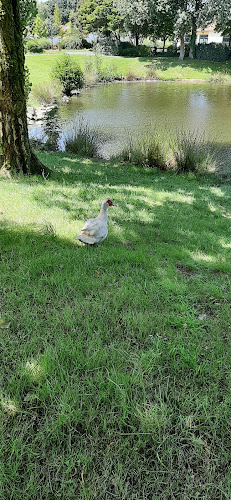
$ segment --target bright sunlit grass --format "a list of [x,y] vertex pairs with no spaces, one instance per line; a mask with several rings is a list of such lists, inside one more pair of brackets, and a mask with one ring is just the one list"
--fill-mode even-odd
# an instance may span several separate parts
[[[150,169],[90,160],[83,160],[73,155],[40,153],[41,160],[56,171],[48,179],[16,176],[9,180],[0,179],[1,255],[1,271],[2,289],[0,327],[1,452],[1,499],[27,499],[103,500],[114,498],[122,500],[211,499],[231,499],[230,476],[230,283],[230,245],[231,187],[218,178],[160,172]],[[112,198],[116,206],[108,209],[109,233],[103,244],[96,247],[87,247],[73,241],[85,220],[98,214],[100,203],[107,195]]]
[[[102,57],[102,71],[109,67],[112,74],[114,72],[124,78],[128,75],[132,75],[138,78],[146,78],[149,71],[153,70],[159,80],[185,80],[189,79],[196,80],[204,80],[211,81],[213,74],[219,73],[221,79],[223,78],[227,83],[231,81],[231,66],[230,61],[220,62],[197,60],[191,60],[187,57],[181,64],[177,58],[169,58],[165,57],[151,58],[134,58],[112,57]],[[31,85],[50,83],[52,78],[52,69],[57,58],[61,57],[61,53],[56,52],[51,53],[50,52],[43,54],[26,54],[26,64],[29,68]],[[78,53],[71,54],[79,64],[84,72],[87,65],[91,65],[95,56]],[[30,101],[36,103],[32,93],[30,96]]]

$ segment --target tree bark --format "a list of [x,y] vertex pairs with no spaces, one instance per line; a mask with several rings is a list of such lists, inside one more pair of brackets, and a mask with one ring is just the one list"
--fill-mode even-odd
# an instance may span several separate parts
[[24,86],[25,81],[24,64],[25,59],[24,53],[22,27],[21,27],[19,7],[19,0],[0,0],[0,55],[1,59],[0,66],[1,85],[0,90],[0,95],[2,122],[2,141],[3,161],[2,170],[9,172],[7,173],[20,172],[24,174],[30,174],[46,172],[49,171],[38,159],[31,149],[28,135],[28,131],[26,109],[26,100]]
[[167,37],[163,37],[163,46],[162,51],[164,54],[165,50],[166,38]]
[[191,59],[195,59],[196,57],[196,34],[197,28],[196,23],[196,19],[193,15],[192,22],[192,31],[190,45],[190,49],[189,56]]
[[183,61],[184,58],[185,48],[184,35],[182,38],[181,36],[180,43],[180,51],[179,60]]
[[139,44],[139,35],[137,32],[135,35],[135,43],[137,47]]

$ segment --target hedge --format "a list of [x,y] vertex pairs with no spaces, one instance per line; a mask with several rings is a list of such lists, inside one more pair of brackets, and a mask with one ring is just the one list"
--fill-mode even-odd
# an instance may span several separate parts
[[198,59],[216,61],[224,61],[228,59],[230,55],[230,51],[227,45],[219,43],[215,43],[214,42],[207,44],[198,44],[196,47],[196,58]]

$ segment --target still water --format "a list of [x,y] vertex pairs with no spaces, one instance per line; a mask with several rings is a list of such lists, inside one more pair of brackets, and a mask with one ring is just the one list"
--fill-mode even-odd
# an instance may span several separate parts
[[[78,127],[82,120],[92,128],[96,128],[105,139],[99,148],[101,156],[108,158],[119,151],[128,133],[139,135],[151,127],[172,136],[178,131],[185,130],[204,132],[206,137],[209,141],[214,142],[227,157],[227,150],[231,144],[231,85],[205,83],[151,82],[131,82],[102,85],[82,91],[80,95],[72,98],[70,102],[60,106],[56,115],[53,127],[56,131],[60,150],[64,148],[64,139],[73,133],[73,128]],[[42,129],[37,126],[30,126],[30,134],[39,137]]]

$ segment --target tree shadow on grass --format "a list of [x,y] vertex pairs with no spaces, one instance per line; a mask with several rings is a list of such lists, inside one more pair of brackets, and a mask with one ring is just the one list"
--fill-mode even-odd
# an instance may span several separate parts
[[[182,412],[191,415],[198,394],[218,407],[215,390],[218,383],[222,383],[219,393],[228,399],[229,393],[222,380],[226,373],[227,360],[221,334],[215,328],[219,312],[224,310],[224,306],[213,302],[215,262],[202,260],[204,256],[212,256],[220,251],[219,240],[225,230],[223,225],[213,232],[214,220],[204,204],[203,235],[208,245],[195,262],[193,251],[198,248],[199,225],[193,224],[194,203],[164,201],[152,211],[149,203],[139,198],[135,203],[135,195],[129,208],[125,199],[121,204],[121,212],[129,217],[113,216],[108,237],[102,245],[97,247],[76,246],[70,240],[51,234],[45,227],[14,224],[5,220],[1,228],[1,240],[3,276],[2,314],[10,323],[3,340],[1,331],[1,387],[19,409],[14,418],[7,414],[4,437],[7,445],[3,460],[15,460],[6,453],[10,449],[11,428],[17,437],[14,444],[18,457],[13,469],[15,478],[20,478],[20,491],[27,490],[33,467],[37,466],[38,473],[33,476],[35,482],[41,481],[40,473],[42,464],[44,477],[42,495],[51,482],[54,494],[64,494],[55,476],[61,474],[65,480],[65,498],[75,493],[80,499],[81,482],[76,481],[76,464],[80,456],[87,457],[88,477],[105,475],[106,466],[102,461],[112,443],[112,430],[117,439],[117,455],[112,454],[110,459],[113,464],[123,460],[123,452],[118,443],[123,443],[126,432],[126,448],[132,449],[133,441],[135,445],[132,455],[134,461],[141,455],[137,450],[138,434],[142,435],[142,459],[140,465],[145,468],[153,466],[153,454],[160,451],[160,443],[165,442],[166,427],[157,435],[152,419],[147,431],[137,420],[137,406],[156,404],[156,395],[160,393],[160,402],[168,407],[175,420],[167,419],[171,432],[166,448],[165,463],[169,454],[169,444],[176,433],[176,416],[180,422],[177,432],[177,457],[185,443],[185,430],[182,431]],[[188,478],[188,464],[185,471],[176,459],[173,475]],[[216,276],[216,283],[222,287],[222,299],[226,299],[224,274]],[[211,315],[210,327],[198,318],[200,312],[204,313],[207,300],[206,316]],[[210,420],[206,425],[202,419],[199,423],[200,435],[209,429]],[[221,367],[212,372],[211,365],[222,359]],[[4,479],[10,492],[12,487],[6,473]],[[196,460],[186,453],[190,467]],[[126,473],[125,486],[130,479],[134,491],[133,479]],[[214,415],[213,407],[206,408],[206,414]],[[216,338],[216,349],[212,349],[211,338]],[[207,461],[200,473],[207,474]],[[225,419],[222,405],[220,424]],[[65,462],[60,472],[60,456]],[[190,403],[185,410],[186,393]],[[125,397],[128,402],[128,410],[124,405]],[[74,466],[70,468],[70,454]],[[107,486],[111,475],[107,472]],[[146,433],[148,452],[144,441]],[[24,454],[20,453],[25,443]],[[147,212],[147,219],[141,218]]]
[[178,57],[173,58],[161,57],[162,56],[154,58],[155,57],[148,58],[144,58],[140,57],[139,60],[142,63],[148,63],[163,71],[167,71],[169,68],[173,68],[181,66],[183,68],[187,67],[191,69],[200,70],[205,69],[211,76],[215,72],[219,72],[224,73],[231,76],[231,66],[230,59],[224,62],[220,62],[201,60],[193,60],[186,58],[181,62]]

